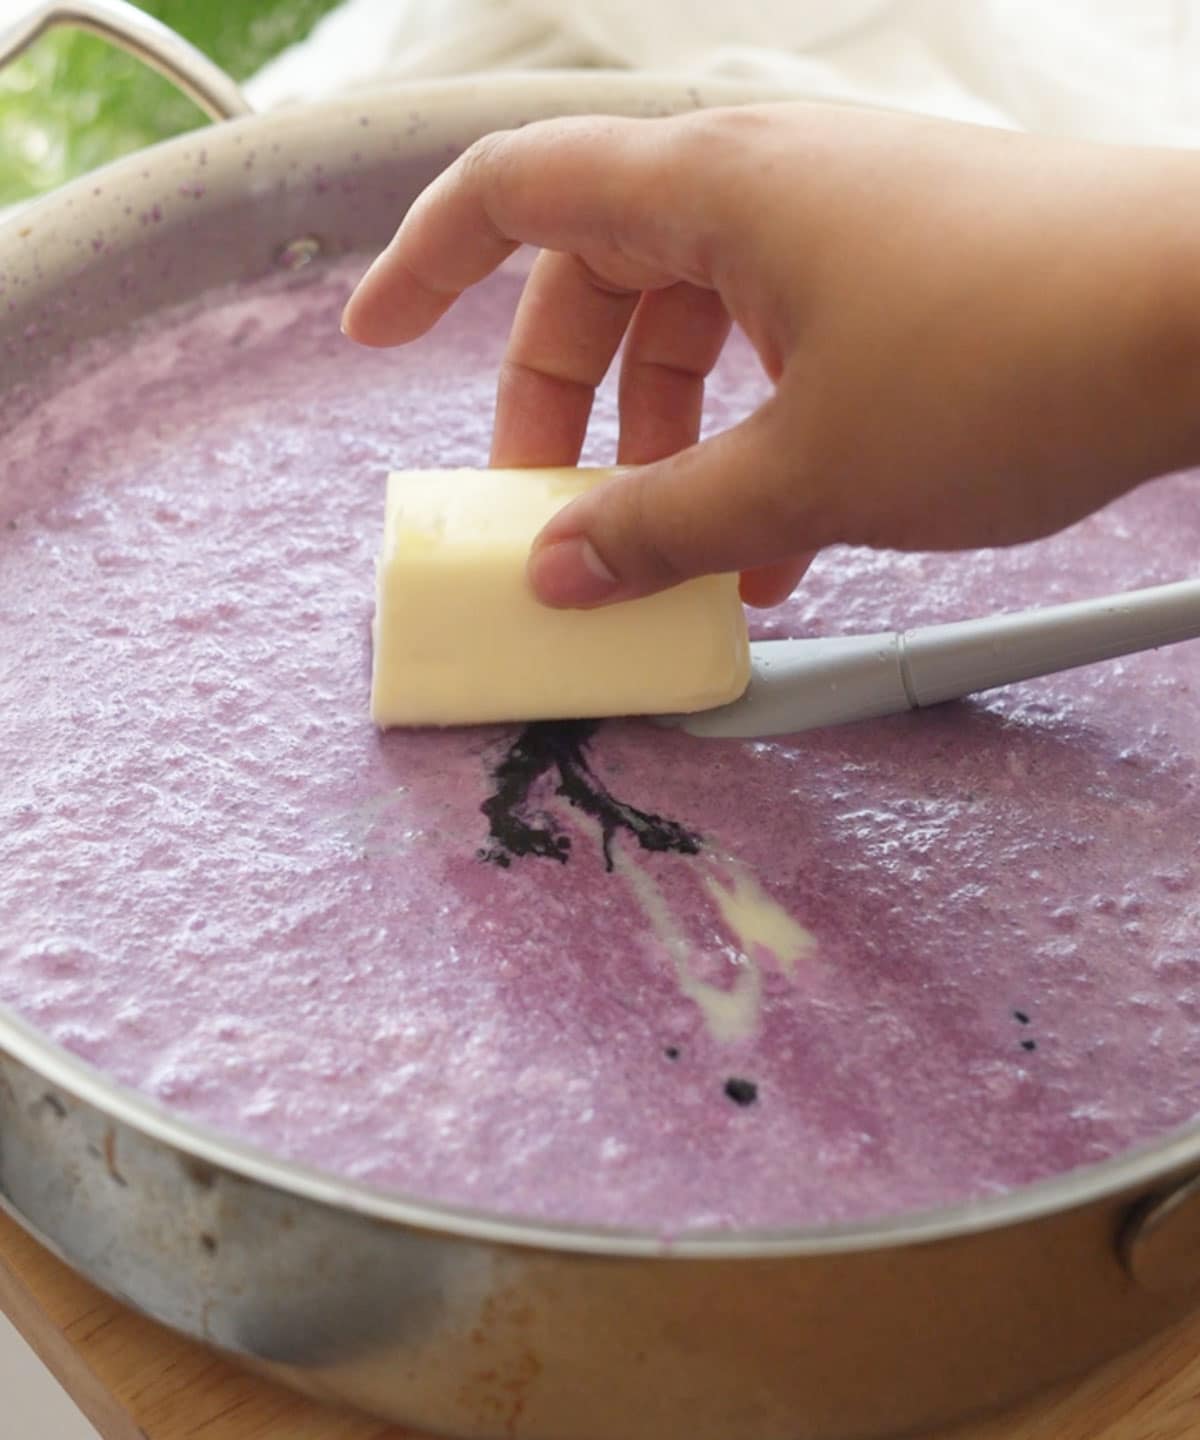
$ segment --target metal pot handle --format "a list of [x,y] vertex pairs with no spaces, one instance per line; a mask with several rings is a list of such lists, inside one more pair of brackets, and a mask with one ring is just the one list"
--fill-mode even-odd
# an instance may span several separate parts
[[81,29],[124,49],[166,77],[214,120],[224,120],[253,113],[238,85],[215,63],[177,33],[127,0],[77,0],[73,3],[57,3],[51,0],[0,32],[0,68],[19,56],[44,34],[60,26]]

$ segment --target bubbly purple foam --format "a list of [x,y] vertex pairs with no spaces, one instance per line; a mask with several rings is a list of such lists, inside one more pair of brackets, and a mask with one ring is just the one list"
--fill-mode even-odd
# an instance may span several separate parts
[[[791,980],[763,955],[764,1009],[752,1039],[714,1040],[619,867],[607,872],[598,840],[543,775],[530,799],[571,842],[570,858],[486,862],[484,803],[516,731],[376,734],[367,717],[372,572],[387,468],[484,463],[493,383],[517,281],[503,276],[467,298],[432,338],[408,351],[369,354],[341,340],[335,318],[357,267],[341,263],[239,291],[72,360],[45,401],[7,434],[0,466],[0,998],[81,1056],[164,1103],[277,1152],[382,1186],[527,1216],[660,1227],[783,1225],[874,1216],[978,1196],[1108,1156],[1194,1115],[1200,1106],[1200,930],[1196,886],[1199,645],[1189,645],[1015,688],[969,706],[767,743],[712,744],[636,722],[605,724],[587,751],[595,778],[621,800],[674,821],[740,861],[818,940]],[[874,629],[1058,600],[1185,576],[1200,552],[1200,479],[1160,481],[1053,541],[959,558],[829,552],[791,603],[755,625],[760,636]],[[704,856],[648,853],[622,830],[613,841],[672,905],[710,982],[730,984],[745,964],[701,882]],[[710,388],[709,425],[737,419],[763,390],[749,347],[735,342]],[[588,459],[611,460],[616,422],[610,395],[599,402]]]

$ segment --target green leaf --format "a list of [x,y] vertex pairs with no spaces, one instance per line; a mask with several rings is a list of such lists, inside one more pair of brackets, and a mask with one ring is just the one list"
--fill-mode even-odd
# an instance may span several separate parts
[[[0,73],[0,205],[38,194],[110,160],[159,140],[206,123],[201,113],[166,81],[130,56],[93,37],[76,32],[57,31],[43,38],[24,56]],[[281,50],[306,36],[320,17],[336,6],[336,0],[146,0],[141,7],[184,35],[237,79],[245,79]]]

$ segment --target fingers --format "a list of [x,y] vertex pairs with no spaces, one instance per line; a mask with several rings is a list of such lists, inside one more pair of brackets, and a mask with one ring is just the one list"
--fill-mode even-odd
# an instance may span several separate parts
[[769,608],[783,602],[793,591],[807,572],[816,557],[816,552],[807,552],[780,562],[744,571],[740,578],[740,594],[744,603],[755,608]]
[[529,580],[542,602],[559,607],[588,607],[652,593],[698,575],[773,566],[838,539],[826,502],[804,485],[775,402],[770,401],[741,424],[665,460],[628,471],[572,503],[550,522],[536,541],[529,562]]
[[498,466],[568,465],[578,461],[596,388],[605,375],[628,326],[620,392],[621,433],[618,463],[646,463],[687,447],[698,438],[705,377],[716,363],[731,323],[716,294],[685,283],[641,295],[605,284],[574,256],[544,251],[537,259],[522,296],[501,373],[491,463]]
[[360,282],[343,313],[343,328],[351,338],[370,345],[404,344],[429,330],[462,291],[491,273],[521,242],[581,255],[597,275],[616,287],[641,291],[680,278],[699,279],[708,244],[708,231],[697,212],[697,187],[686,185],[674,160],[676,122],[585,117],[539,123],[484,138],[434,181],[412,206],[393,240]]
[[699,436],[705,379],[715,365],[730,330],[731,320],[720,297],[713,291],[683,282],[645,294],[638,305],[627,338],[620,379],[620,432],[618,459],[620,464],[643,464],[663,458],[694,443]]
[[[744,255],[740,224],[718,200],[724,188],[694,184],[697,160],[727,179],[743,174],[737,143],[712,146],[713,131],[687,121],[636,121],[593,117],[545,122],[485,138],[426,189],[348,302],[342,324],[350,338],[372,345],[402,344],[427,332],[464,290],[495,270],[521,243],[542,248],[519,307],[500,379],[492,463],[527,466],[577,462],[596,390],[628,329],[621,379],[619,461],[636,467],[578,501],[546,528],[529,560],[533,587],[548,604],[594,605],[656,591],[697,574],[741,569],[748,602],[771,603],[789,592],[807,564],[797,553],[830,541],[815,506],[796,484],[795,460],[772,402],[731,431],[698,445],[704,383],[727,338],[731,319],[717,289],[730,290],[729,254]],[[735,143],[748,121],[740,119],[731,136]]]
[[518,307],[499,380],[491,463],[500,466],[571,465],[579,459],[596,387],[607,372],[638,301],[637,293],[604,285],[576,256],[543,250],[535,262]]
[[501,233],[490,212],[478,172],[487,168],[482,156],[501,147],[504,135],[491,136],[474,148],[482,155],[473,173],[468,163],[471,150],[432,183],[413,203],[390,244],[374,261],[356,287],[344,309],[340,325],[347,336],[360,344],[383,347],[412,341],[432,328],[465,289],[487,276],[518,248],[519,238]]

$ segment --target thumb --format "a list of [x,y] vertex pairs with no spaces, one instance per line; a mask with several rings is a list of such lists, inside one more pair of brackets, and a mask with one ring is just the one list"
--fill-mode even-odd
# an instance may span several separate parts
[[529,580],[539,601],[558,608],[588,608],[647,595],[700,575],[760,568],[824,545],[833,538],[819,520],[815,498],[801,480],[794,439],[786,440],[777,404],[773,399],[737,426],[658,462],[625,470],[572,503],[552,519],[535,541],[528,565]]

